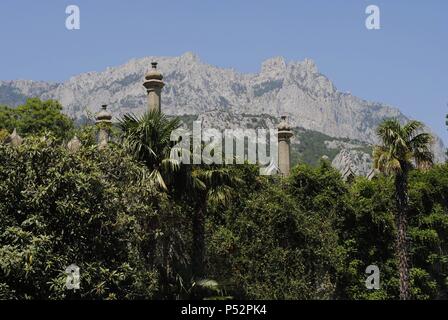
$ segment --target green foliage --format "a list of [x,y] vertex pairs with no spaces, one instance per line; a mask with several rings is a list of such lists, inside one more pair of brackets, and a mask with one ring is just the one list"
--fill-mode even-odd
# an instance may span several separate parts
[[15,110],[6,106],[0,105],[0,128],[7,131],[12,132],[14,128],[16,128],[17,119],[16,118],[17,116]]
[[[30,127],[30,132],[54,131],[53,134],[28,135],[21,146],[16,147],[0,144],[0,299],[231,299],[399,299],[398,263],[395,256],[396,210],[394,177],[379,175],[374,179],[357,178],[347,185],[327,161],[321,161],[314,166],[302,164],[294,168],[288,178],[260,176],[256,165],[223,166],[169,165],[170,132],[180,124],[160,114],[146,114],[141,119],[126,115],[120,125],[122,136],[100,151],[96,145],[96,126],[84,126],[75,131],[83,146],[75,153],[69,153],[51,125],[38,126],[30,116],[21,119],[27,123],[20,127],[15,123],[17,115],[13,109],[1,108],[0,123],[14,123],[6,129]],[[408,188],[408,224],[411,296],[416,299],[448,299],[448,164],[421,171],[410,168]],[[65,289],[65,268],[74,263],[81,268],[81,289],[74,293]],[[380,290],[366,290],[366,267],[373,264],[380,268]],[[29,101],[29,111],[41,108],[38,101]],[[4,129],[3,136],[10,134]]]
[[[290,178],[291,186],[271,179],[260,179],[252,192],[246,194],[242,193],[240,199],[232,206],[225,211],[223,216],[213,218],[214,223],[207,224],[210,235],[209,249],[209,271],[212,277],[217,278],[219,283],[225,283],[229,295],[241,298],[264,299],[326,299],[334,297],[337,272],[342,265],[344,249],[338,243],[336,225],[337,217],[329,212],[317,211],[313,205],[302,204],[301,198],[308,190],[292,187],[299,178],[299,168]],[[250,190],[254,179],[254,174],[246,170],[243,180],[248,182],[242,190]],[[325,202],[322,195],[317,202]]]
[[[396,264],[394,253],[395,234],[394,219],[395,205],[393,199],[393,182],[389,179],[382,177],[369,181],[363,178],[355,180],[344,199],[347,208],[340,231],[340,240],[346,249],[347,255],[346,264],[340,276],[338,288],[341,298],[350,299],[389,299],[398,297],[397,287],[398,283]],[[367,265],[377,265],[380,270],[380,291],[372,291],[366,290],[365,281],[366,277],[365,272]]]
[[448,299],[448,197],[448,165],[437,166],[431,170],[424,172],[414,171],[411,176],[410,181],[410,204],[411,202],[409,235],[411,238],[411,254],[414,265],[425,272],[424,278],[421,271],[418,274],[420,279],[414,279],[415,283],[413,287],[418,291],[414,292],[417,298],[429,298]]
[[314,166],[318,166],[319,160],[323,155],[327,155],[331,160],[339,153],[340,149],[328,149],[325,144],[325,141],[330,141],[335,139],[316,131],[308,130],[298,130],[294,130],[294,135],[301,143],[297,145],[292,144],[292,158],[291,160],[293,164],[301,163],[305,163]]
[[395,181],[395,187],[394,191],[396,203],[395,213],[396,223],[396,255],[398,262],[400,294],[400,299],[404,300],[408,300],[411,295],[409,263],[408,254],[409,249],[407,236],[409,203],[408,190],[408,179],[409,171],[415,166],[419,169],[426,169],[433,164],[433,154],[430,147],[433,138],[429,133],[423,132],[423,123],[416,121],[410,121],[403,126],[397,119],[390,119],[382,122],[377,129],[377,135],[381,142],[381,145],[375,146],[373,154],[374,162],[374,168],[386,174],[390,174],[394,175]]
[[62,113],[62,107],[59,102],[52,100],[42,101],[36,98],[27,99],[26,103],[15,108],[11,108],[4,106],[0,106],[0,129],[2,128],[11,132],[15,127],[20,135],[25,136],[32,134],[41,134],[47,131],[49,131],[59,139],[64,139],[70,136],[74,127],[72,120]]
[[0,143],[2,143],[10,134],[6,129],[0,129]]
[[412,162],[415,161],[417,167],[425,167],[432,164],[433,160],[433,155],[430,149],[430,144],[434,138],[428,133],[424,132],[420,132],[423,128],[423,124],[417,121],[411,121],[402,127],[398,120],[386,120],[377,128],[377,136],[381,139],[382,145],[376,146],[373,153],[374,159],[374,167],[388,174],[405,172],[407,168],[412,166]]
[[[392,178],[380,176],[376,179],[369,181],[363,178],[358,179],[353,183],[345,200],[350,210],[346,211],[344,222],[341,228],[341,240],[347,251],[346,265],[340,275],[339,297],[349,299],[399,299],[398,285],[397,262],[395,258],[395,240],[396,227],[394,221],[396,206],[394,196],[394,182]],[[443,164],[425,172],[417,171],[412,171],[409,180],[409,202],[408,235],[410,239],[410,257],[411,297],[415,299],[446,299],[448,291],[447,286],[448,272],[448,249],[447,245],[448,225],[448,166]],[[376,264],[381,272],[381,287],[379,291],[369,291],[365,289],[365,268],[371,264]]]
[[[275,180],[260,178],[245,169],[240,175],[245,184],[240,197],[222,215],[210,217],[207,226],[209,236],[208,251],[208,275],[224,285],[228,295],[243,298],[292,299],[328,298],[345,299],[398,299],[398,269],[395,253],[395,237],[396,229],[394,218],[396,209],[393,178],[381,176],[371,181],[360,177],[350,185],[345,184],[337,173],[323,161],[318,169],[303,165],[295,168],[285,185]],[[447,246],[448,198],[448,165],[434,167],[426,172],[412,171],[409,184],[410,206],[409,232],[411,247],[410,257],[411,297],[417,299],[438,299],[447,297],[448,250]],[[373,264],[380,268],[380,290],[366,290],[366,267]]]
[[81,268],[81,288],[78,298],[95,299],[150,298],[155,296],[158,289],[157,234],[163,232],[157,227],[160,216],[158,212],[168,205],[163,195],[158,193],[144,179],[146,169],[139,166],[120,150],[99,151],[94,148],[85,148],[71,156],[50,137],[31,138],[17,149],[0,145],[0,297],[24,299],[32,298],[47,299],[60,299],[68,296],[64,287],[66,275],[64,269],[73,263]]
[[171,132],[180,127],[180,122],[178,118],[169,119],[159,111],[150,111],[139,118],[130,114],[124,115],[120,122],[120,127],[123,132],[125,148],[139,161],[145,164],[151,171],[150,173],[153,183],[164,190],[168,190],[167,186],[171,173],[179,169],[179,163],[170,158],[170,153],[172,144],[170,140]]

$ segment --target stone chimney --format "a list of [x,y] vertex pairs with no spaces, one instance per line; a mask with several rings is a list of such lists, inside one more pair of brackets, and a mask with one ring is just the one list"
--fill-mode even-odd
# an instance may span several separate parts
[[112,116],[107,110],[107,105],[102,105],[102,109],[96,116],[96,124],[98,128],[98,145],[100,149],[106,148],[109,141],[109,139],[110,129],[112,121]]
[[282,116],[281,121],[277,128],[278,128],[278,161],[280,172],[283,176],[288,176],[290,172],[290,139],[293,135],[290,125],[286,122],[286,116]]
[[161,91],[165,84],[164,84],[163,80],[163,76],[157,69],[157,62],[151,62],[152,67],[151,70],[146,74],[144,83],[143,84],[147,91],[148,107],[149,111],[154,111],[156,110],[160,112],[161,108]]

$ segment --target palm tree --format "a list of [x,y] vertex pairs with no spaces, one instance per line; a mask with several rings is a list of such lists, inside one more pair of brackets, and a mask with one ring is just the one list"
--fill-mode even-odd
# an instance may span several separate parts
[[[205,219],[208,205],[225,205],[230,199],[232,188],[240,181],[229,168],[225,168],[221,165],[211,165],[197,166],[183,165],[169,156],[175,143],[170,141],[171,132],[180,127],[180,119],[169,120],[161,111],[151,111],[138,118],[133,115],[124,115],[119,124],[124,136],[123,144],[135,158],[145,164],[150,170],[150,180],[158,187],[176,197],[187,197],[195,207],[192,219],[192,233],[193,237],[191,254],[192,264],[192,273],[195,279],[201,279],[204,274],[205,236]],[[196,154],[189,149],[191,155]]]
[[430,145],[432,141],[432,135],[420,131],[423,129],[423,123],[416,121],[411,121],[402,127],[398,120],[393,119],[391,120],[385,120],[377,129],[377,134],[383,145],[375,146],[373,154],[374,160],[374,167],[384,173],[394,175],[395,179],[395,198],[397,210],[395,219],[397,228],[396,243],[396,255],[398,259],[400,299],[405,300],[410,299],[410,291],[408,261],[407,242],[406,237],[408,202],[408,173],[414,166],[418,168],[425,168],[433,163],[433,155],[430,150]]
[[165,191],[169,190],[167,186],[173,179],[173,173],[179,169],[180,163],[175,160],[170,158],[170,152],[173,144],[170,140],[171,132],[180,127],[180,121],[178,118],[168,119],[164,114],[156,110],[145,113],[141,118],[131,114],[124,115],[119,124],[124,136],[123,142],[126,149],[138,160],[144,163],[150,170],[150,181]]
[[[203,280],[205,267],[205,222],[209,206],[225,206],[231,201],[234,189],[242,180],[237,177],[234,170],[221,164],[203,164],[199,165],[182,165],[176,176],[176,182],[171,190],[172,194],[179,198],[184,198],[192,205],[193,211],[191,223],[192,236],[191,259],[192,260],[191,271],[194,281]],[[199,154],[204,162],[204,155],[202,151],[205,146],[203,143],[195,148],[194,144],[190,143],[190,150],[186,150],[181,147],[175,151],[180,152],[188,152],[191,161]]]
[[221,165],[209,165],[200,167],[196,166],[192,168],[190,180],[192,184],[191,192],[195,208],[192,219],[192,235],[193,239],[192,244],[192,274],[195,279],[202,279],[204,275],[205,239],[205,221],[207,214],[208,205],[218,206],[221,205],[227,205],[231,200],[234,189],[241,181],[232,170]]

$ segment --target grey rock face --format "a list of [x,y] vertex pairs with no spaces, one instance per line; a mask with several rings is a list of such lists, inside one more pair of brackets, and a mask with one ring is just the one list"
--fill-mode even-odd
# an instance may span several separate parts
[[354,149],[342,149],[335,157],[332,162],[332,166],[338,170],[342,173],[346,171],[347,168],[350,168],[354,175],[359,176],[368,176],[372,169],[372,159],[371,155],[362,151]]
[[[134,59],[123,65],[107,69],[101,72],[91,72],[78,75],[63,83],[56,84],[28,81],[0,81],[0,92],[14,92],[9,100],[19,97],[37,96],[43,99],[57,99],[64,105],[66,113],[75,118],[85,116],[88,111],[92,113],[101,105],[107,103],[115,117],[128,112],[141,113],[147,108],[145,90],[143,86],[144,76],[151,67],[151,61],[159,61],[158,69],[163,73],[166,85],[162,93],[162,109],[165,113],[174,115],[193,114],[202,114],[212,111],[226,111],[234,115],[243,114],[260,115],[267,114],[277,117],[287,115],[291,125],[321,132],[333,137],[355,139],[369,143],[376,143],[375,128],[385,118],[395,117],[403,121],[407,119],[398,109],[379,103],[365,101],[350,94],[339,92],[328,78],[320,74],[314,62],[308,59],[300,62],[287,62],[281,57],[269,59],[262,64],[260,72],[255,74],[244,74],[228,69],[219,68],[203,63],[194,53],[187,53],[178,57],[149,57]],[[434,149],[438,162],[445,159],[442,141],[437,138]]]

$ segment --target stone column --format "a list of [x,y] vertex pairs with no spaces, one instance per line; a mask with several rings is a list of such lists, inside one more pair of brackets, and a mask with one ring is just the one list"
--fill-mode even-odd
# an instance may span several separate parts
[[23,138],[18,135],[16,130],[14,127],[13,133],[5,139],[5,143],[10,145],[14,147],[16,147],[22,144],[23,140]]
[[107,110],[107,105],[102,105],[102,110],[97,114],[96,119],[96,124],[98,128],[98,147],[101,149],[106,148],[109,141],[109,139],[110,129],[112,121],[112,116]]
[[68,148],[69,153],[75,153],[79,151],[79,150],[82,146],[81,142],[76,135],[68,142],[67,146],[67,150]]
[[149,111],[161,111],[161,91],[165,84],[164,84],[163,80],[163,76],[157,69],[157,62],[151,62],[152,67],[151,70],[146,74],[144,83],[143,84],[147,91],[148,107]]
[[280,172],[283,176],[288,176],[290,172],[290,139],[293,135],[291,128],[286,120],[286,116],[282,116],[280,124],[278,126],[278,160]]

